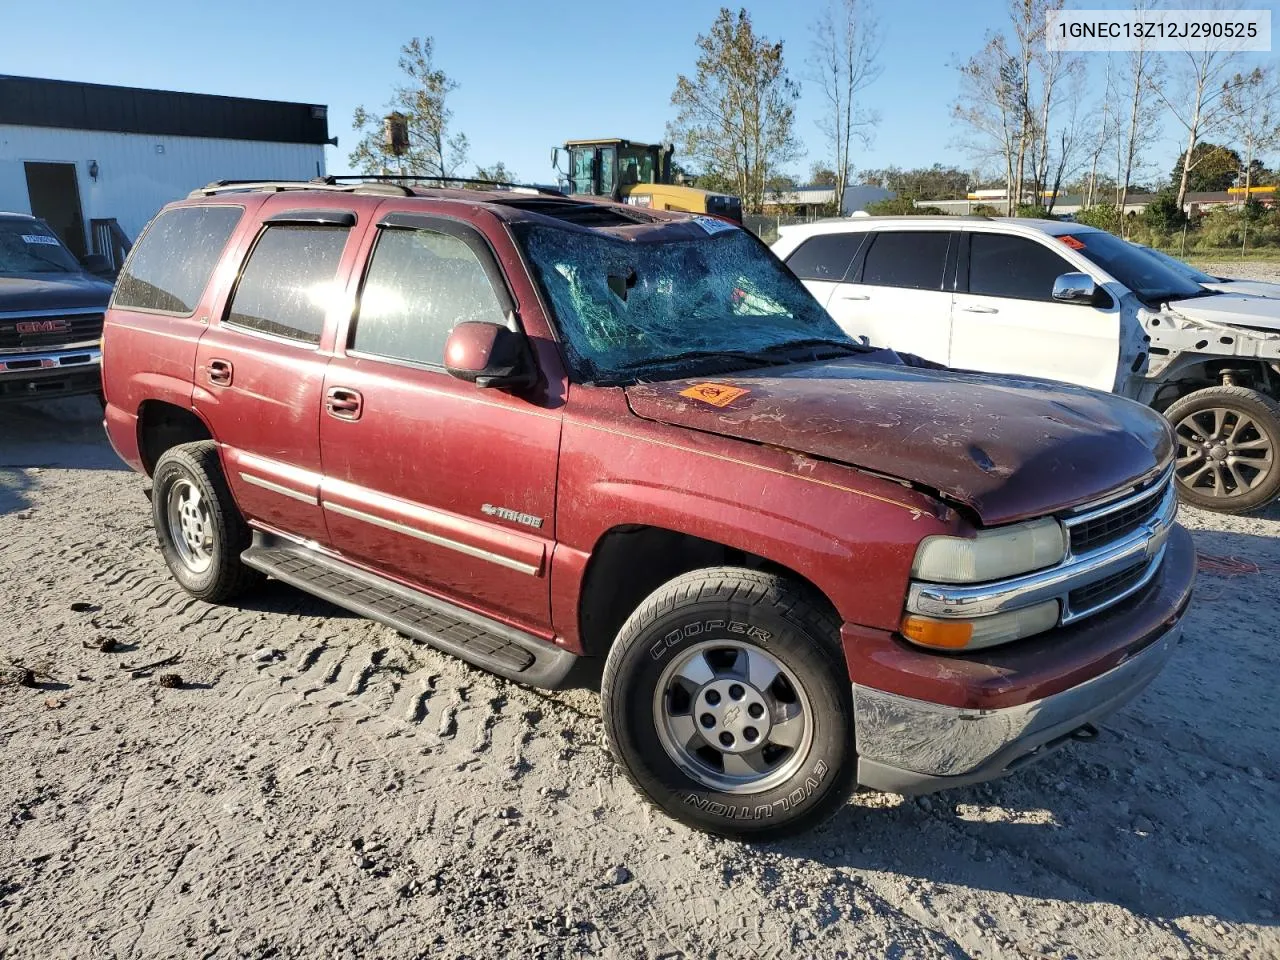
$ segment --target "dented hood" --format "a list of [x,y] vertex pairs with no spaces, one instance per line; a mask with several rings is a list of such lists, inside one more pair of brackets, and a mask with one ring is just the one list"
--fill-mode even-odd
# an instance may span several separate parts
[[1058,383],[851,360],[739,372],[722,377],[637,384],[626,388],[631,408],[639,417],[778,447],[858,467],[922,485],[970,508],[985,525],[1013,522],[1083,503],[1145,478],[1169,461],[1172,437],[1164,419],[1134,401]]
[[1266,329],[1280,331],[1280,301],[1247,295],[1221,294],[1220,295],[1173,301],[1166,305],[1165,310],[1185,319],[1205,323]]

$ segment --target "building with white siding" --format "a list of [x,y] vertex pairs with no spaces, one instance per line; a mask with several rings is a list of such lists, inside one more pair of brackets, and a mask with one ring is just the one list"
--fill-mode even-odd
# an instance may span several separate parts
[[31,213],[45,219],[76,254],[101,253],[118,264],[121,246],[131,242],[160,207],[211,181],[223,179],[308,179],[325,174],[324,148],[329,142],[326,106],[143,89],[0,75],[0,211]]

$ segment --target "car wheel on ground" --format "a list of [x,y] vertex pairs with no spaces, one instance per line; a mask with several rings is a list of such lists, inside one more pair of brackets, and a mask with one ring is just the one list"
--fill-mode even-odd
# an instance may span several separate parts
[[855,764],[852,693],[839,645],[839,623],[795,584],[780,576],[741,568],[720,567],[684,574],[655,591],[627,620],[607,659],[602,687],[605,730],[610,749],[634,785],[663,811],[693,827],[736,838],[784,835],[804,830],[831,815],[848,797],[854,786]]
[[207,602],[225,602],[259,582],[263,576],[240,563],[240,553],[250,545],[251,533],[232,498],[223,473],[215,442],[201,441],[174,446],[161,456],[154,470],[152,500],[153,520],[164,558],[175,578],[188,593]]
[[1259,391],[1233,386],[1219,386],[1196,391],[1177,400],[1164,412],[1175,429],[1177,447],[1176,483],[1181,499],[1191,505],[1220,512],[1241,513],[1264,507],[1280,493],[1280,403]]

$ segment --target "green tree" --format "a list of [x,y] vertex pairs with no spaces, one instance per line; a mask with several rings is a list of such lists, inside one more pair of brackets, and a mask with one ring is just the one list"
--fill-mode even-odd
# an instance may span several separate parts
[[816,163],[811,166],[808,180],[809,185],[835,187],[838,181],[838,176],[836,171],[819,163]]
[[477,166],[474,176],[475,179],[488,180],[503,183],[518,182],[518,175],[508,169],[502,161],[498,162],[490,167]]
[[1181,229],[1187,218],[1172,191],[1161,191],[1144,209],[1142,216],[1144,222],[1151,230],[1164,234],[1170,234]]
[[669,127],[669,138],[679,144],[682,154],[702,167],[705,175],[728,181],[747,212],[760,212],[769,180],[800,152],[794,132],[794,106],[799,90],[789,77],[783,58],[783,45],[756,35],[748,11],[741,9],[735,14],[722,7],[708,34],[697,36],[696,45],[699,53],[693,78],[680,74],[670,101],[679,111]]
[[1171,183],[1179,184],[1185,167],[1187,171],[1186,191],[1191,192],[1223,192],[1234,183],[1242,167],[1241,158],[1236,151],[1223,146],[1202,141],[1193,148],[1190,165],[1185,163],[1185,154],[1180,154],[1171,174]]
[[860,177],[861,182],[868,185],[881,186],[899,195],[923,200],[964,198],[973,185],[972,174],[954,167],[944,167],[940,163],[927,168],[901,169],[893,166],[878,170],[865,170]]
[[447,107],[447,96],[457,88],[457,83],[434,65],[434,40],[430,37],[415,38],[402,47],[399,66],[407,81],[395,88],[386,113],[402,116],[407,128],[408,144],[403,153],[397,155],[388,140],[383,118],[358,105],[354,113],[353,124],[361,139],[348,157],[352,167],[362,173],[399,172],[427,177],[455,177],[466,162],[469,145],[464,133],[451,132],[452,111]]
[[866,206],[866,212],[872,215],[881,216],[891,216],[936,215],[944,213],[940,208],[931,206],[917,207],[909,197],[896,197],[871,203]]

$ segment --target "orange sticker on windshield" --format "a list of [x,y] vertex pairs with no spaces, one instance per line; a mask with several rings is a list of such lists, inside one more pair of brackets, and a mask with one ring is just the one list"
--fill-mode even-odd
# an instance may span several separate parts
[[1085,244],[1072,235],[1061,235],[1058,240],[1073,250],[1081,250],[1085,248]]
[[711,383],[700,383],[681,391],[679,395],[704,402],[717,407],[724,407],[740,397],[750,392],[748,389],[733,386]]

